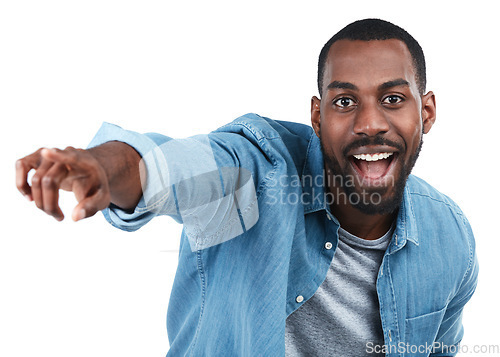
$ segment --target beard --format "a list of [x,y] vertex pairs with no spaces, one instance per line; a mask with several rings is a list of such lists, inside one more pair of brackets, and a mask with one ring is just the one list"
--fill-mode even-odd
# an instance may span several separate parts
[[[326,175],[333,174],[333,180],[326,181],[340,187],[347,197],[365,197],[366,194],[371,195],[376,195],[381,198],[377,203],[372,200],[358,199],[354,201],[349,200],[350,204],[364,214],[373,215],[377,214],[381,215],[393,213],[398,209],[402,201],[406,182],[419,156],[423,143],[423,135],[421,135],[419,144],[415,151],[410,157],[408,161],[402,163],[401,169],[395,173],[395,177],[392,182],[392,192],[388,197],[383,197],[391,188],[390,186],[380,186],[368,189],[356,187],[355,180],[353,180],[348,168],[350,164],[347,159],[343,168],[335,156],[327,154],[320,134],[320,140],[326,171]],[[347,152],[352,149],[368,145],[389,145],[399,149],[399,157],[401,160],[405,153],[404,147],[398,143],[392,142],[380,137],[374,137],[370,138],[363,138],[348,145],[343,151],[344,157],[347,157]],[[349,182],[352,184],[344,184]]]

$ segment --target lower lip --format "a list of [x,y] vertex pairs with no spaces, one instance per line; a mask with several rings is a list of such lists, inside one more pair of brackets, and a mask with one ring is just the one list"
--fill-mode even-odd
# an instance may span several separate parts
[[[397,161],[399,156],[398,153],[394,153],[391,162],[384,173],[384,174],[376,178],[366,177],[356,164],[354,158],[350,156],[349,161],[357,175],[361,178],[359,184],[370,186],[378,186],[378,187],[387,185],[390,178],[394,177],[393,172]],[[393,182],[394,179],[390,180]]]

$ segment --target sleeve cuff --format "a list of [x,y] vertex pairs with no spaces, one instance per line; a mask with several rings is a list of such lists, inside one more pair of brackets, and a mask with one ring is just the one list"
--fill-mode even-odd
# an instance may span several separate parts
[[[117,228],[127,231],[135,231],[151,220],[157,213],[150,211],[144,199],[144,195],[147,195],[147,188],[160,180],[161,171],[156,170],[148,170],[147,175],[146,189],[141,199],[133,212],[129,211],[125,211],[112,204],[107,208],[102,211],[105,218],[110,224]],[[140,154],[147,168],[151,165],[147,162],[153,159],[152,153],[157,147],[157,143],[145,135],[130,131],[125,130],[116,125],[104,122],[99,130],[88,146],[89,149],[111,141],[117,141],[125,143],[131,146]]]

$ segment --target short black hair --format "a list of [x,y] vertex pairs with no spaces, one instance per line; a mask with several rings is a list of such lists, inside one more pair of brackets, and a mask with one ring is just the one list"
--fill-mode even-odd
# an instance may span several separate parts
[[418,42],[406,31],[400,27],[389,22],[379,19],[366,19],[353,22],[345,27],[333,36],[323,47],[320,54],[318,64],[318,74],[317,83],[320,96],[322,96],[322,85],[328,53],[331,47],[336,41],[344,39],[349,40],[360,40],[364,41],[379,40],[398,39],[405,43],[412,57],[416,73],[416,80],[420,94],[425,93],[426,81],[426,69],[424,53]]

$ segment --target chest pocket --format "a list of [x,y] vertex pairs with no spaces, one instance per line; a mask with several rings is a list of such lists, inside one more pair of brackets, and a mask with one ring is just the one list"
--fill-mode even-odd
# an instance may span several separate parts
[[404,320],[406,329],[405,336],[406,355],[414,357],[427,356],[432,352],[432,347],[435,341],[440,326],[446,310],[446,305],[445,307],[437,311]]

